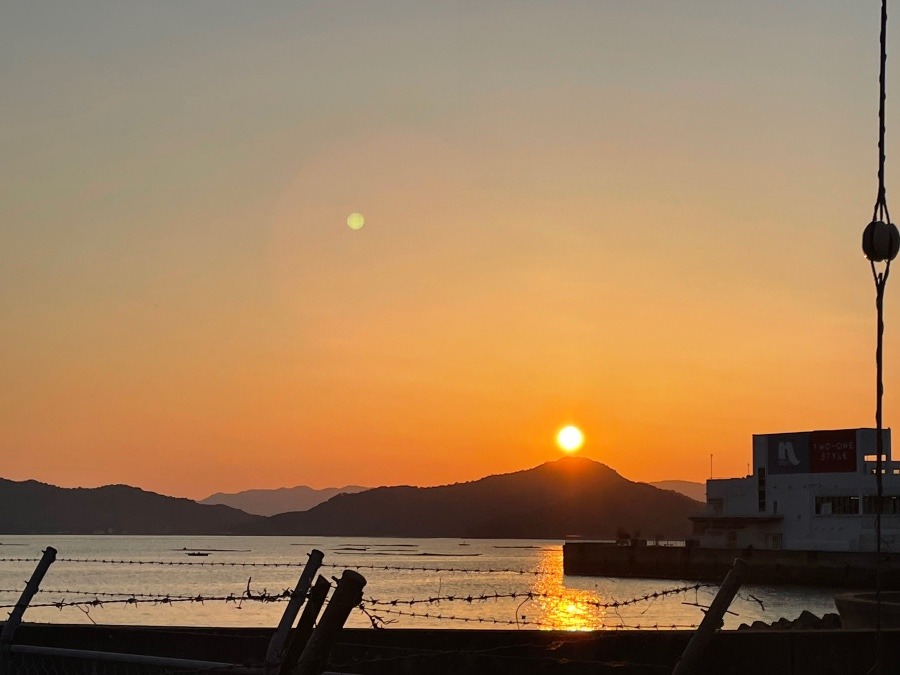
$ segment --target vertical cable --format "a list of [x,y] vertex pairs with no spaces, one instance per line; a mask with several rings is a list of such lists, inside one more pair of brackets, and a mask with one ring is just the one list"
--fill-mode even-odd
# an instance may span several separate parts
[[[876,636],[874,673],[882,673],[884,662],[883,656],[882,623],[882,523],[883,501],[883,464],[882,457],[884,449],[883,436],[883,335],[884,331],[883,312],[884,291],[890,268],[891,258],[889,254],[883,273],[877,271],[873,260],[870,264],[876,289],[877,332],[876,337],[876,408],[875,412],[876,432],[876,494],[875,517],[876,551],[875,581],[876,611],[875,624]],[[886,199],[885,176],[885,154],[886,60],[887,6],[887,0],[881,1],[879,93],[878,188],[873,217],[873,221],[891,224]]]

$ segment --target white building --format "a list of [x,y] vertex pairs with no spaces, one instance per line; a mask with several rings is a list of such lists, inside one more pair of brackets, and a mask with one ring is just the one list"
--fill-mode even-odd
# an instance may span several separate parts
[[[762,435],[753,435],[752,474],[744,478],[707,480],[707,514],[694,518],[694,538],[702,548],[744,548],[750,545],[757,549],[875,551],[876,463],[876,429],[851,429]],[[900,550],[900,463],[891,462],[890,429],[883,430],[883,490],[882,547],[884,551]]]

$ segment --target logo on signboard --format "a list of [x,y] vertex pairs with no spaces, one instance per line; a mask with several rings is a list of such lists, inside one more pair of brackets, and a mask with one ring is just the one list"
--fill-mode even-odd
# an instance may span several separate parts
[[768,460],[769,472],[773,474],[793,474],[808,473],[810,469],[809,432],[800,433],[778,434],[769,435],[767,440],[768,450]]
[[779,463],[788,462],[794,466],[798,466],[800,462],[794,451],[793,443],[789,441],[778,443],[778,453]]

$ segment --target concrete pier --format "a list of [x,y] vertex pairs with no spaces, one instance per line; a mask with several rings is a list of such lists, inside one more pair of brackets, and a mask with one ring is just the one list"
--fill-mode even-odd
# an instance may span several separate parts
[[[701,548],[694,546],[625,546],[604,542],[579,542],[564,543],[564,571],[566,575],[690,580],[720,582],[727,574],[735,558],[740,557],[749,561],[746,584],[800,585],[855,589],[874,588],[876,555],[872,553],[836,551],[803,551]],[[900,555],[885,553],[882,557],[884,589],[900,590]]]

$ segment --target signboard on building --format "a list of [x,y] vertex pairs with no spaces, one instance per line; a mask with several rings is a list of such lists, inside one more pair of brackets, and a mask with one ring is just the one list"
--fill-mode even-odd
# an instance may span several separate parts
[[810,471],[815,473],[855,472],[857,468],[857,455],[856,430],[823,431],[810,432]]
[[857,456],[856,429],[845,430],[805,432],[801,433],[775,434],[767,436],[768,468],[770,474],[823,473],[852,472],[857,471]]

